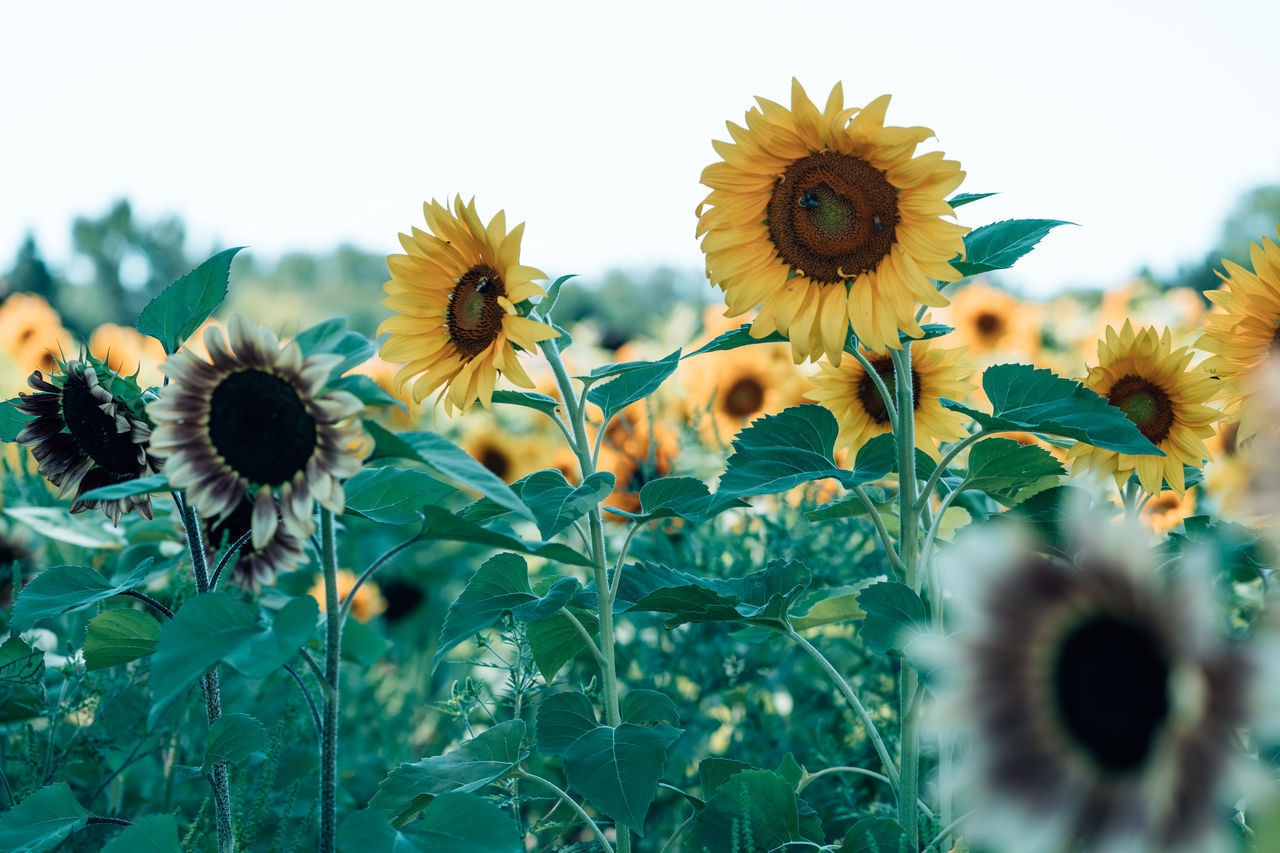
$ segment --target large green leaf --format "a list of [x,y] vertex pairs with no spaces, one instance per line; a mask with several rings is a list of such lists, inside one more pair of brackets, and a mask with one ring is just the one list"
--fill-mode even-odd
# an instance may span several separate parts
[[735,772],[719,785],[708,799],[706,805],[695,817],[692,830],[692,849],[730,850],[735,841],[749,832],[753,842],[752,853],[785,849],[787,844],[806,840],[801,833],[797,797],[793,787],[780,775],[767,770],[748,769]]
[[152,814],[137,819],[132,826],[126,828],[102,849],[101,853],[182,853],[182,847],[179,841],[177,822],[173,816],[168,814]]
[[80,500],[114,500],[140,494],[156,493],[168,491],[169,485],[166,477],[163,473],[150,476],[108,485],[91,490],[80,495]]
[[335,355],[341,358],[330,371],[331,382],[346,372],[368,360],[376,350],[375,345],[361,334],[348,330],[346,317],[326,320],[299,333],[294,339],[305,356],[320,355]]
[[270,745],[270,739],[263,723],[251,715],[240,713],[223,715],[210,726],[203,766],[206,772],[220,762],[237,763],[243,761],[255,753],[266,751]]
[[[550,617],[530,623],[527,627],[527,634],[535,664],[546,682],[552,682],[563,667],[576,656],[587,650],[586,640],[566,615],[566,611],[562,611]],[[598,631],[598,620],[591,612],[575,608],[567,608],[590,634]]]
[[543,557],[549,560],[571,565],[588,566],[592,565],[590,558],[563,544],[538,541],[526,541],[498,531],[489,529],[455,515],[440,507],[427,506],[422,509],[426,524],[424,539],[428,541],[451,541],[464,542]]
[[213,313],[226,297],[231,263],[234,257],[243,247],[236,247],[219,252],[167,287],[151,300],[139,316],[136,327],[142,334],[158,339],[168,354],[175,353],[192,333]]
[[0,683],[23,684],[34,684],[40,681],[45,671],[44,652],[31,646],[18,636],[13,634],[0,647]]
[[620,363],[605,366],[592,371],[589,379],[608,379],[608,381],[590,388],[587,393],[587,401],[600,408],[606,422],[625,407],[650,395],[674,372],[680,361],[680,350],[676,351],[656,362],[637,361]]
[[733,499],[721,499],[711,493],[703,481],[690,477],[667,477],[646,482],[640,491],[641,512],[635,513],[610,507],[605,508],[612,514],[632,519],[637,522],[646,522],[659,519],[676,517],[695,522],[703,522],[728,509],[747,505],[744,501]]
[[366,809],[351,813],[339,826],[337,840],[341,853],[524,853],[523,841],[512,817],[497,806],[474,794],[447,792],[436,796],[425,808],[422,818],[398,829],[378,810]]
[[519,493],[522,500],[534,514],[540,535],[545,539],[550,539],[587,514],[612,492],[616,481],[615,475],[608,471],[592,473],[580,486],[575,487],[567,481],[563,473],[555,469],[548,469],[535,472],[522,480],[519,486]]
[[864,818],[850,827],[836,853],[905,853],[911,848],[905,832],[896,821],[883,818]]
[[519,406],[536,410],[548,415],[554,415],[557,408],[561,405],[559,401],[545,394],[530,392],[506,390],[494,390],[492,398],[493,403]]
[[965,236],[965,257],[963,261],[957,259],[950,262],[962,275],[967,276],[1012,267],[1016,261],[1030,252],[1041,239],[1057,226],[1075,224],[1065,221],[1046,219],[1024,219],[1020,220],[1005,220],[975,228]]
[[524,721],[510,720],[497,725],[441,755],[426,757],[415,763],[404,763],[390,773],[379,785],[379,790],[370,801],[370,806],[384,813],[394,826],[401,827],[411,820],[435,797],[448,792],[472,793],[505,776],[529,754],[521,748],[526,729]]
[[648,726],[623,723],[617,727],[599,726],[577,738],[565,751],[563,757],[567,779],[597,810],[644,836],[644,822],[662,776],[668,751],[682,733],[681,729],[663,724]]
[[[830,589],[814,590],[798,602],[789,618],[793,628],[797,630],[804,630],[827,625],[856,621],[864,618],[866,614],[859,603],[859,596],[871,582],[864,581],[859,583]],[[804,613],[799,612],[803,606]]]
[[4,514],[18,520],[46,538],[92,550],[120,550],[125,542],[122,532],[111,526],[97,513],[71,516],[65,507],[22,506],[3,509]]
[[53,849],[75,831],[85,826],[90,813],[80,805],[65,782],[59,782],[36,791],[8,810],[0,814],[0,849],[9,853],[42,853]]
[[529,622],[545,619],[560,610],[578,589],[578,581],[573,578],[562,578],[553,585],[545,596],[537,596],[530,585],[526,561],[518,555],[503,553],[489,558],[475,573],[458,599],[451,605],[444,622],[433,666],[437,666],[447,653],[465,639],[498,623],[504,613],[510,612],[516,620]]
[[858,602],[866,615],[860,626],[859,632],[864,646],[877,654],[886,654],[892,651],[900,651],[918,631],[927,627],[927,612],[922,599],[910,587],[895,581],[882,581],[870,585],[859,593]]
[[439,481],[422,471],[393,467],[380,467],[363,469],[344,484],[346,511],[382,523],[400,525],[412,523],[420,517],[418,510],[425,505],[438,505],[443,498],[454,491],[453,487]]
[[92,671],[125,663],[150,655],[155,651],[162,625],[147,612],[133,609],[119,609],[106,611],[95,616],[88,624],[83,650],[86,669]]
[[327,385],[329,390],[345,391],[351,394],[366,406],[395,406],[407,412],[404,403],[383,388],[370,376],[362,374],[347,374],[330,380]]
[[269,626],[263,625],[259,631],[247,641],[223,656],[223,660],[247,677],[260,679],[266,677],[293,658],[300,648],[307,643],[316,630],[319,613],[318,602],[308,594],[292,598],[276,612]]
[[785,343],[788,339],[780,333],[774,332],[759,338],[750,336],[751,323],[746,323],[737,328],[723,333],[696,350],[685,355],[686,358],[706,353],[730,350],[749,345],[768,343]]
[[969,451],[968,468],[961,487],[981,490],[1006,506],[1012,506],[1029,496],[1057,484],[1066,471],[1053,455],[1037,445],[1024,445],[1010,439],[988,438],[977,443]]
[[1119,409],[1081,383],[1060,377],[1051,371],[1022,364],[1000,364],[988,368],[983,375],[983,388],[993,407],[992,415],[978,411],[948,399],[939,400],[944,407],[967,414],[989,432],[1030,432],[1071,438],[1108,450],[1137,455],[1163,455]]
[[636,689],[627,693],[622,702],[621,715],[623,722],[641,725],[664,724],[678,725],[680,721],[677,707],[672,699],[666,694],[654,690],[644,689]]
[[11,624],[20,631],[31,627],[39,620],[78,610],[117,595],[138,585],[155,570],[153,558],[147,558],[118,580],[110,582],[95,570],[81,566],[52,566],[33,578],[22,590],[11,614]]
[[15,405],[20,402],[19,398],[13,398],[0,402],[0,441],[10,443],[16,441],[17,435],[26,424],[29,417],[18,410]]
[[542,699],[538,706],[536,721],[536,740],[539,753],[549,756],[563,756],[570,746],[586,733],[594,730],[599,725],[591,700],[579,691],[568,691],[553,694]]

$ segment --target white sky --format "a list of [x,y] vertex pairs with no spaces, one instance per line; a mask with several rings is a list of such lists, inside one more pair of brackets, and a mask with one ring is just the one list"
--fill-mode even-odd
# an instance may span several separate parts
[[972,226],[1007,217],[1061,218],[1083,225],[1051,234],[1008,280],[1037,294],[1069,284],[1116,284],[1144,263],[1167,270],[1208,250],[1237,194],[1256,183],[1280,181],[1280,117],[1275,91],[1280,2],[1235,2],[804,2],[471,3],[97,2],[0,2],[0,268],[7,267],[29,227],[55,266],[69,262],[69,225],[74,214],[102,214],[113,199],[127,195],[145,220],[176,212],[188,223],[190,251],[244,244],[266,257],[292,249],[325,250],[345,240],[377,252],[397,251],[396,233],[422,222],[423,199],[473,193],[484,218],[505,207],[509,222],[527,221],[523,260],[554,274],[663,263],[700,269],[694,210],[706,191],[697,181],[729,119],[740,123],[755,94],[786,102],[793,74],[820,104],[837,79],[852,105],[892,92],[889,123],[932,127],[939,147],[969,172],[961,191],[1004,193],[963,209],[961,221]]

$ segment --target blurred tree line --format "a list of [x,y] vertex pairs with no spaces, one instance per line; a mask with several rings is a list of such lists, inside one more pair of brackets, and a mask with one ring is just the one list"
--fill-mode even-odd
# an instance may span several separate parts
[[1215,271],[1222,271],[1222,260],[1226,259],[1252,269],[1249,253],[1250,244],[1258,242],[1264,237],[1275,242],[1277,238],[1276,228],[1280,221],[1280,184],[1267,184],[1252,188],[1242,195],[1224,222],[1213,248],[1200,258],[1181,263],[1173,274],[1159,275],[1144,268],[1141,274],[1155,280],[1162,288],[1187,287],[1202,293],[1217,288],[1221,282]]

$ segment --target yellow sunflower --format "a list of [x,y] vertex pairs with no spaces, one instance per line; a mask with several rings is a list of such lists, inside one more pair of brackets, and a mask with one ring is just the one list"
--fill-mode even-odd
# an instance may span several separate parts
[[475,428],[469,428],[460,443],[467,452],[487,469],[507,483],[511,483],[536,470],[545,467],[543,458],[537,454],[538,446],[528,438],[513,434],[507,426],[494,419],[491,423]]
[[1204,362],[1204,369],[1223,380],[1222,393],[1227,399],[1227,417],[1241,422],[1238,441],[1247,442],[1267,424],[1260,407],[1240,405],[1249,395],[1250,383],[1247,377],[1271,354],[1280,350],[1280,247],[1264,238],[1260,244],[1252,244],[1250,250],[1252,272],[1228,260],[1222,261],[1227,275],[1218,274],[1224,283],[1216,290],[1205,294],[1217,307],[1209,314],[1197,347],[1215,355]]
[[1181,496],[1170,490],[1166,490],[1151,498],[1143,509],[1141,516],[1144,523],[1157,533],[1164,533],[1172,530],[1195,512],[1197,503],[1193,492],[1189,491]]
[[703,439],[710,444],[725,444],[752,419],[804,402],[802,395],[813,386],[788,357],[779,354],[775,348],[782,345],[769,344],[746,347],[703,355],[683,367],[689,415],[699,426]]
[[1029,358],[1034,357],[1038,348],[1038,320],[1033,306],[1021,303],[1006,291],[976,281],[966,285],[955,294],[943,320],[956,328],[952,343],[965,346],[968,357],[981,356],[997,352],[1015,354]]
[[1078,442],[1067,453],[1073,471],[1088,469],[1101,474],[1112,473],[1120,487],[1135,471],[1144,490],[1159,495],[1164,481],[1179,497],[1184,491],[1184,464],[1199,468],[1210,455],[1203,439],[1212,435],[1220,412],[1205,405],[1216,393],[1216,381],[1202,369],[1187,369],[1193,356],[1188,346],[1172,349],[1171,333],[1167,328],[1159,335],[1152,327],[1136,332],[1127,319],[1119,333],[1109,326],[1098,344],[1099,365],[1090,369],[1084,384],[1118,407],[1165,456],[1123,454]]
[[379,354],[388,361],[405,364],[396,374],[397,389],[411,382],[413,400],[419,403],[442,385],[446,389],[443,399],[447,413],[468,408],[476,399],[489,408],[498,371],[520,387],[534,387],[519,361],[513,344],[534,351],[538,342],[557,336],[553,328],[520,315],[515,305],[545,292],[533,281],[547,278],[540,270],[518,263],[523,222],[508,232],[502,210],[485,227],[476,213],[474,201],[466,204],[457,196],[453,213],[435,200],[423,206],[431,234],[415,228],[399,237],[406,254],[387,256],[391,279],[383,286],[389,295],[383,303],[397,313],[382,323],[377,334],[390,333]]
[[733,142],[712,142],[723,160],[705,168],[701,182],[712,189],[699,209],[699,227],[709,280],[724,291],[730,315],[738,316],[762,305],[751,330],[757,338],[778,330],[789,337],[796,362],[825,355],[839,365],[849,322],[864,345],[877,351],[899,347],[898,331],[919,336],[915,304],[946,305],[931,280],[956,281],[962,276],[947,262],[963,253],[966,228],[942,218],[955,215],[944,199],[965,177],[958,164],[936,151],[913,158],[916,145],[935,135],[927,127],[885,127],[888,94],[861,108],[844,108],[841,84],[835,85],[822,112],[811,102],[798,82],[793,80],[791,110],[762,98],[746,115],[746,128],[727,123]]
[[[966,435],[964,415],[943,408],[938,398],[963,400],[972,389],[967,379],[969,369],[957,364],[962,351],[932,348],[927,341],[914,345],[911,351],[916,446],[938,459],[938,442],[957,441]],[[805,395],[832,411],[840,425],[836,448],[846,448],[853,454],[870,439],[891,430],[888,412],[872,378],[859,362],[851,360],[838,367],[823,362],[812,382],[819,387]],[[890,355],[865,352],[868,360],[891,392],[896,386]]]
[[90,353],[105,362],[114,371],[123,375],[139,375],[140,382],[146,385],[158,385],[163,380],[159,366],[165,359],[164,348],[156,338],[143,335],[133,328],[110,323],[102,323],[90,335],[88,344]]
[[60,316],[43,297],[31,293],[19,292],[11,294],[0,303],[0,345],[24,373],[33,370],[40,370],[47,373],[53,370],[56,356],[72,347],[72,336],[62,327]]

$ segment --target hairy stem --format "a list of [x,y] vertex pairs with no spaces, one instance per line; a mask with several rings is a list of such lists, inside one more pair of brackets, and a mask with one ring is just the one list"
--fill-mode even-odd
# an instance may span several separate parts
[[341,609],[337,584],[336,546],[333,513],[322,507],[320,511],[321,523],[321,552],[326,601],[325,683],[329,686],[325,698],[321,756],[320,853],[334,853],[336,846],[336,789],[340,694],[340,659],[342,624]]
[[614,849],[601,829],[579,804],[563,790],[549,780],[518,768],[514,774],[515,777],[539,783],[553,792],[580,817],[593,832],[606,853],[614,853]]

